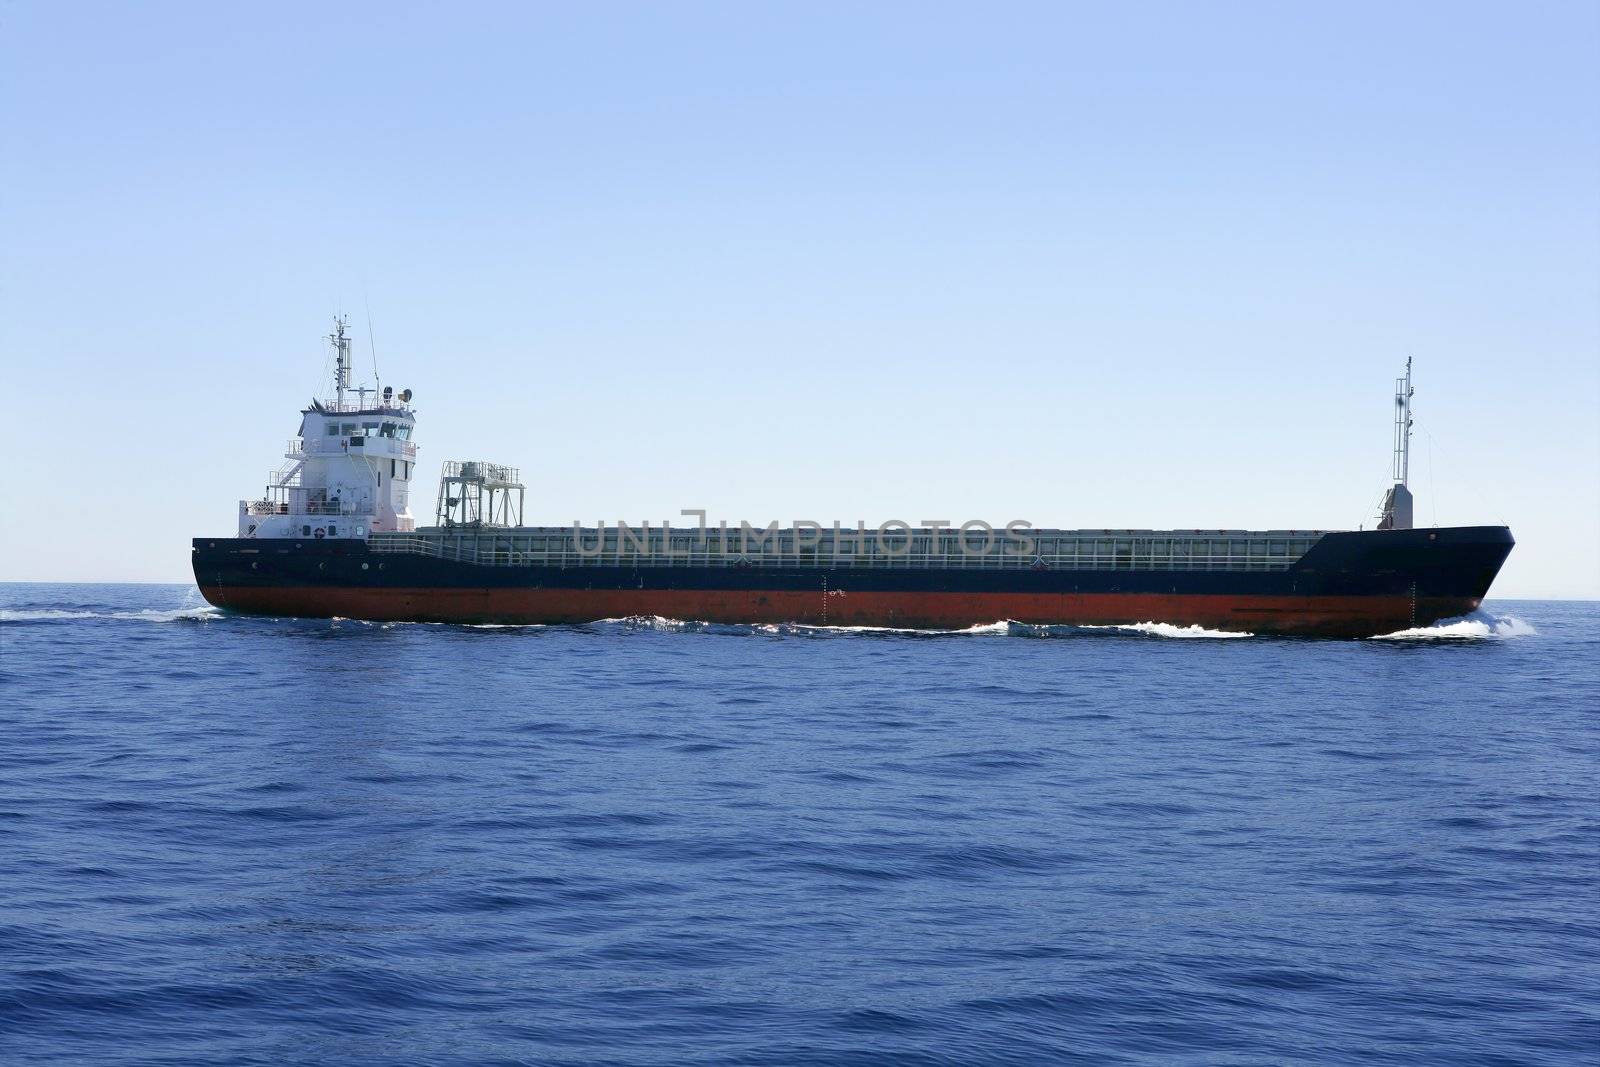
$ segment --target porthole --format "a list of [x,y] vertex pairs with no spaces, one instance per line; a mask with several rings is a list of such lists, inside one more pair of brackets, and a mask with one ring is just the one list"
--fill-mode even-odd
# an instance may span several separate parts
[[251,566],[253,571],[259,568],[259,562],[252,562]]
[[364,562],[361,565],[361,570],[365,570],[369,569],[369,564]]

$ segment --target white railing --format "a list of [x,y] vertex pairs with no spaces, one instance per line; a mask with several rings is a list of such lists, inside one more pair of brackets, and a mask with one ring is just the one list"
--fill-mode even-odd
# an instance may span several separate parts
[[394,412],[399,413],[408,411],[404,404],[395,399],[385,401],[375,391],[368,389],[365,397],[358,396],[348,396],[342,401],[335,398],[325,398],[317,401],[324,412],[333,413]]
[[286,501],[259,500],[245,502],[250,514],[258,516],[280,515],[284,516],[305,515],[328,516],[357,516],[371,513],[357,508],[330,501],[311,501],[292,503]]
[[518,468],[482,461],[471,461],[449,460],[441,464],[441,478],[464,478],[470,480],[481,479],[487,483],[495,483],[515,486],[520,484],[520,473]]
[[444,557],[443,544],[439,540],[396,534],[386,534],[373,536],[368,542],[370,549],[375,552],[389,554],[408,554],[439,557]]

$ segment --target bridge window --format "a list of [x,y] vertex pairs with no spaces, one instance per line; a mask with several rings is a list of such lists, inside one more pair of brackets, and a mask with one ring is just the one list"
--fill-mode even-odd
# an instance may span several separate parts
[[338,436],[340,432],[340,427],[338,423],[332,422],[325,423],[325,432],[327,436]]
[[396,434],[396,424],[392,422],[386,422],[381,425],[379,436],[386,437],[394,437]]

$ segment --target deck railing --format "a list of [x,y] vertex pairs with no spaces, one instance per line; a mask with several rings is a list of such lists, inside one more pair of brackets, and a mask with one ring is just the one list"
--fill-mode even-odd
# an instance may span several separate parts
[[363,396],[352,389],[342,402],[335,398],[324,398],[317,401],[323,412],[340,414],[383,413],[409,414],[410,409],[396,398],[385,401],[375,390],[368,388]]
[[1038,551],[1024,555],[1006,553],[998,544],[991,553],[969,554],[957,550],[933,551],[834,553],[828,544],[816,549],[721,552],[715,542],[675,549],[670,557],[659,550],[649,554],[609,541],[599,550],[578,551],[571,540],[547,536],[536,539],[502,534],[473,535],[379,534],[368,540],[371,551],[382,554],[417,555],[488,566],[613,567],[709,567],[783,569],[909,570],[914,569],[994,570],[1058,569],[1063,570],[1251,571],[1266,572],[1286,570],[1307,551],[1316,538],[1281,541],[1282,550],[1251,544],[1243,552],[1184,552],[1137,545],[1127,550],[1100,551],[1089,542],[1070,550]]
[[242,502],[251,515],[260,516],[282,515],[286,516],[310,515],[323,516],[356,515],[369,513],[350,505],[346,505],[333,501],[310,501],[294,504],[287,501],[269,499]]

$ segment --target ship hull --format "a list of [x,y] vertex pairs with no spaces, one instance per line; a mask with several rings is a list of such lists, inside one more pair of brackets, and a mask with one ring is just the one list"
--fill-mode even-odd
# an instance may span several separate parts
[[641,615],[722,623],[795,623],[815,625],[958,629],[1005,620],[1036,624],[1113,625],[1154,622],[1258,634],[1355,637],[1383,634],[1469,613],[1477,608],[1514,543],[1504,526],[1327,534],[1287,570],[1265,572],[1150,570],[864,568],[813,566],[490,566],[415,555],[373,553],[360,541],[197,539],[194,543],[194,574],[205,599],[226,611],[260,615],[458,623],[569,624]]

